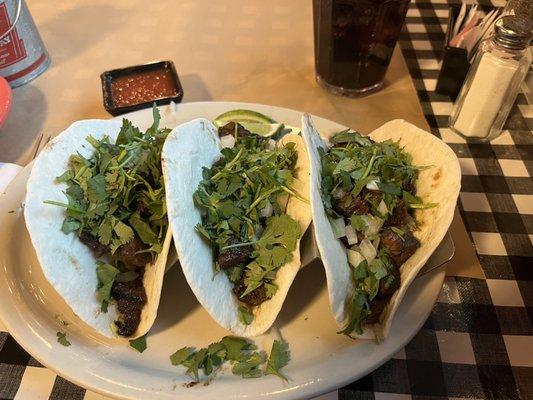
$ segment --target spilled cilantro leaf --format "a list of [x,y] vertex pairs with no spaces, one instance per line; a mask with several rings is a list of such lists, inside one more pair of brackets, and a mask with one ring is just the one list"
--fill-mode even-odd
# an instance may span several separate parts
[[64,332],[57,332],[56,334],[57,338],[57,342],[66,347],[70,346],[72,344],[67,340],[66,335],[66,333]]
[[232,373],[243,378],[257,378],[267,374],[273,374],[284,380],[288,379],[280,371],[289,361],[288,343],[284,342],[274,341],[268,363],[264,352],[256,351],[257,347],[247,339],[231,336],[225,336],[218,342],[212,343],[208,347],[197,350],[191,347],[183,347],[170,356],[170,362],[175,366],[182,366],[186,368],[186,373],[192,377],[195,383],[200,382],[200,372],[202,372],[206,379],[211,379],[214,374],[226,363],[230,364]]
[[289,348],[287,342],[283,341],[274,340],[268,360],[265,374],[271,374],[277,376],[283,380],[288,381],[288,377],[281,373],[281,369],[289,363],[290,359],[290,353]]
[[233,365],[232,372],[235,375],[239,375],[245,378],[254,378],[259,377],[263,374],[259,367],[265,362],[265,358],[264,354],[255,352],[249,356],[248,360],[238,362]]
[[184,347],[178,350],[169,357],[172,364],[172,365],[177,366],[183,364],[191,355],[194,351],[194,348],[190,347]]
[[129,345],[140,353],[144,352],[145,349],[146,351],[147,345],[146,338],[146,334],[144,335],[132,340],[129,340]]

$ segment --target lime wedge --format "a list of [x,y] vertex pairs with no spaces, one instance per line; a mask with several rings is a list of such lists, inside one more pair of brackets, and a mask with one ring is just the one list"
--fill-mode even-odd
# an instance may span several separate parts
[[252,133],[261,136],[266,137],[270,137],[275,135],[285,128],[283,124],[275,123],[267,123],[239,122],[243,127]]
[[237,109],[239,110],[232,110],[224,113],[220,115],[215,119],[214,124],[218,127],[222,126],[231,121],[236,122],[242,124],[246,123],[267,124],[274,124],[277,122],[265,115],[251,110]]

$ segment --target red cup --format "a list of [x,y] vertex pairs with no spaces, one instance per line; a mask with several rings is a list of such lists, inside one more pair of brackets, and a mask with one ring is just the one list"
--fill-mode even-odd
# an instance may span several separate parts
[[12,93],[11,88],[7,81],[2,77],[0,77],[0,128],[2,127],[10,111],[12,102]]

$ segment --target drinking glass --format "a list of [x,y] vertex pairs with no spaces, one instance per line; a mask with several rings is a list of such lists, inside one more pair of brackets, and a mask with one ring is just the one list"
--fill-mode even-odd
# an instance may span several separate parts
[[397,40],[404,22],[410,0],[313,0],[314,38],[316,79],[319,84],[333,93],[348,96],[361,96],[380,89],[383,85],[386,72]]

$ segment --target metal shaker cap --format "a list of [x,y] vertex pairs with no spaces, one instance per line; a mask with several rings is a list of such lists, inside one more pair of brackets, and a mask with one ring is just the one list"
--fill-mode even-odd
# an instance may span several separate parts
[[495,24],[495,35],[494,40],[501,46],[509,49],[518,50],[526,48],[531,40],[533,35],[533,25],[532,21],[521,16],[508,15],[498,19]]

